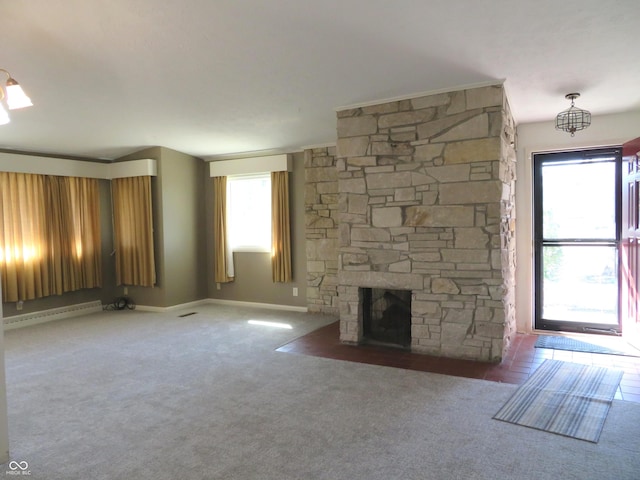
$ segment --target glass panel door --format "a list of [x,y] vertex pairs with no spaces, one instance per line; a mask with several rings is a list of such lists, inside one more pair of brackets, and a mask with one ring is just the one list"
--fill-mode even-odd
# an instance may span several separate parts
[[620,210],[620,156],[617,150],[593,150],[589,151],[534,155],[536,287],[536,328],[541,329],[592,332],[619,332],[619,254],[618,250]]

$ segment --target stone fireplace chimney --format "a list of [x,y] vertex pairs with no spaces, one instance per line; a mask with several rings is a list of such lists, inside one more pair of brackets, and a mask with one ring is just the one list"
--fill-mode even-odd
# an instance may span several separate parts
[[500,361],[515,332],[514,302],[515,240],[515,169],[514,126],[502,85],[451,92],[339,111],[337,123],[338,138],[335,162],[338,180],[338,210],[337,293],[341,341],[354,344],[363,341],[363,289],[409,290],[411,294],[410,350],[421,353],[486,361]]

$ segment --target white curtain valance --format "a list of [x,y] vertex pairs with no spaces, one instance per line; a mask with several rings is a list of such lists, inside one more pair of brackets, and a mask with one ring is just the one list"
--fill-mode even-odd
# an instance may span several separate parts
[[215,161],[210,162],[210,176],[214,177],[274,172],[279,171],[292,171],[291,155],[285,154],[275,155],[267,156]]
[[157,176],[157,171],[156,159],[143,159],[109,163],[96,162],[30,155],[5,153],[0,153],[0,171],[16,173],[92,178],[107,179],[142,176]]

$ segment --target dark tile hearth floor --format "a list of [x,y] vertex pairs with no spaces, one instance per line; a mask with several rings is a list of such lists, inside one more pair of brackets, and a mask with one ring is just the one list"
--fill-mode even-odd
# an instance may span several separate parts
[[497,364],[429,356],[386,347],[367,345],[356,346],[342,344],[339,340],[339,322],[334,322],[278,348],[279,352],[303,354],[307,355],[428,372],[507,383],[522,384],[534,370],[547,359],[553,359],[621,369],[624,373],[615,398],[640,403],[640,357],[597,354],[538,348],[534,347],[538,335],[518,334],[508,353],[501,363]]

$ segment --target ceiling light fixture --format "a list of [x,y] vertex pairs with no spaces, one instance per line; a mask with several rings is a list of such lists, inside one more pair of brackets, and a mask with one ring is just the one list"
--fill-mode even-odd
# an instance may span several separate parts
[[591,123],[591,112],[575,107],[574,102],[580,95],[579,93],[570,93],[565,96],[566,99],[571,100],[571,107],[559,113],[556,118],[556,129],[564,131],[571,134],[572,138],[574,136],[576,131],[582,130],[588,127]]
[[[0,72],[6,74],[7,78],[6,84],[4,90],[0,87],[0,100],[6,99],[6,103],[9,110],[12,110],[32,106],[33,104],[30,98],[25,93],[22,88],[16,80],[12,78],[8,71],[0,68]],[[8,113],[0,102],[0,125],[7,124],[10,120]]]

